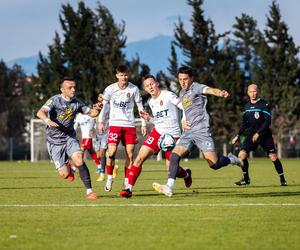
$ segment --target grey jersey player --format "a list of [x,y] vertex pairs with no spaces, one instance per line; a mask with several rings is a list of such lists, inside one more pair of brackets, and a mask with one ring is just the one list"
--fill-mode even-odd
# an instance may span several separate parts
[[213,139],[211,135],[209,117],[206,109],[207,101],[207,95],[211,95],[225,98],[229,97],[229,93],[225,90],[221,90],[216,88],[212,88],[205,85],[194,82],[193,70],[188,67],[184,66],[179,69],[178,75],[178,79],[181,86],[180,96],[186,117],[187,125],[186,123],[187,128],[180,137],[175,148],[174,148],[170,157],[170,169],[168,181],[166,185],[162,185],[157,183],[153,183],[153,187],[155,190],[168,196],[172,196],[175,181],[181,157],[187,154],[191,148],[197,146],[202,152],[210,167],[216,170],[231,163],[232,164],[241,165],[243,164],[241,160],[235,156],[231,154],[227,157],[224,156],[220,157],[217,156]]
[[76,134],[74,128],[74,121],[76,114],[80,112],[95,117],[98,115],[102,107],[101,101],[97,103],[91,108],[86,105],[75,97],[76,88],[76,84],[74,80],[70,78],[64,78],[60,85],[61,94],[56,95],[52,97],[41,107],[37,113],[37,116],[47,124],[46,132],[47,134],[47,146],[49,154],[56,167],[60,176],[66,179],[74,180],[74,175],[68,165],[69,158],[71,158],[75,165],[78,166],[80,177],[84,184],[87,190],[87,198],[93,200],[97,198],[96,194],[92,190],[92,189],[89,171],[83,159],[83,155],[78,141],[76,138]]

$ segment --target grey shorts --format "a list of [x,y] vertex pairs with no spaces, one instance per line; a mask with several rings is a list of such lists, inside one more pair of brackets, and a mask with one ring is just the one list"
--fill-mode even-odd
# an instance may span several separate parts
[[202,152],[215,152],[215,146],[214,141],[211,135],[210,131],[200,131],[186,130],[180,137],[176,145],[179,145],[186,148],[190,150],[194,145],[198,147]]
[[74,153],[76,152],[80,152],[81,151],[79,141],[75,138],[69,137],[66,143],[61,145],[57,145],[47,142],[48,153],[49,153],[51,159],[54,163],[57,170],[66,165],[66,164]]
[[96,152],[100,151],[101,147],[103,149],[107,149],[108,147],[108,131],[100,135],[96,135],[96,137],[93,142],[94,148],[94,149]]

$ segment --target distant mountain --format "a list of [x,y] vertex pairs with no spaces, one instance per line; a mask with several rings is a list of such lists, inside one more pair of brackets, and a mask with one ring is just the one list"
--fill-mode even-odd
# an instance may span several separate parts
[[36,74],[37,70],[36,67],[38,59],[38,56],[31,56],[29,57],[25,57],[19,58],[6,62],[6,63],[8,67],[12,67],[15,64],[17,64],[21,66],[24,71],[27,75]]
[[[152,75],[156,73],[161,70],[168,74],[167,68],[169,65],[168,59],[171,53],[171,43],[173,39],[171,36],[165,36],[161,35],[147,40],[143,40],[135,42],[128,43],[128,44],[124,51],[128,60],[132,60],[138,54],[141,62],[146,64],[150,67]],[[178,50],[177,52],[178,56],[178,61],[181,62],[183,61],[183,57]]]
[[[168,58],[170,57],[171,49],[171,42],[173,38],[169,36],[160,35],[150,39],[144,40],[128,43],[126,48],[124,50],[127,59],[130,60],[139,56],[141,63],[147,64],[150,68],[152,74],[156,74],[158,71],[163,70],[168,75],[167,67],[169,66]],[[17,64],[22,67],[26,74],[36,74],[36,67],[38,59],[38,56],[32,56],[28,57],[19,58],[6,62],[9,67],[15,64]],[[183,62],[183,56],[179,53],[177,53],[179,62]]]

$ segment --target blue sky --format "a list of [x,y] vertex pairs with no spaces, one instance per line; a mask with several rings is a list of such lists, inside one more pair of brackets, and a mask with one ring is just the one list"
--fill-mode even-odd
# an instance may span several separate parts
[[[61,32],[58,17],[61,8],[61,4],[67,2],[71,3],[74,7],[77,6],[77,0],[0,0],[0,56],[5,62],[20,57],[26,57],[35,55],[40,51],[47,53],[47,45],[52,43],[55,31]],[[116,22],[125,21],[126,25],[125,33],[129,42],[151,38],[158,35],[173,35],[174,23],[177,22],[179,15],[186,23],[186,27],[189,28],[189,20],[191,13],[191,8],[187,5],[185,0],[101,0],[100,2],[110,10]],[[265,27],[267,13],[272,0],[205,0],[203,5],[205,17],[210,17],[215,25],[216,32],[221,33],[230,29],[235,22],[235,17],[241,15],[241,13],[246,13],[256,19],[261,29]],[[276,0],[280,7],[283,19],[287,24],[296,44],[300,46],[300,34],[298,26],[300,22],[299,12],[300,6],[300,1],[296,0]],[[90,8],[95,9],[97,0],[84,0]]]

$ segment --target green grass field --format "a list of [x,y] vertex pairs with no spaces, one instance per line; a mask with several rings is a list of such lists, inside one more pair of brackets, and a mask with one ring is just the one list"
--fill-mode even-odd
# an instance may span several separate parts
[[[232,184],[241,177],[241,170],[235,166],[229,166],[218,171],[211,170],[204,161],[192,160],[181,163],[186,167],[190,167],[193,172],[193,186],[189,189],[185,188],[182,180],[178,179],[175,188],[175,194],[171,198],[155,193],[152,189],[152,181],[166,182],[166,173],[164,163],[153,161],[147,162],[134,190],[134,196],[128,200],[117,196],[118,191],[122,190],[123,174],[121,170],[116,178],[112,192],[106,193],[103,189],[104,183],[96,182],[95,166],[92,162],[88,162],[92,177],[94,189],[100,197],[95,201],[87,201],[82,183],[77,177],[73,183],[59,177],[51,163],[45,162],[36,163],[22,162],[0,162],[0,249],[119,249],[268,249],[300,249],[300,159],[282,160],[289,186],[280,188],[279,180],[272,163],[266,159],[250,160],[251,185],[246,187],[237,187]],[[124,165],[120,161],[118,165]]]

